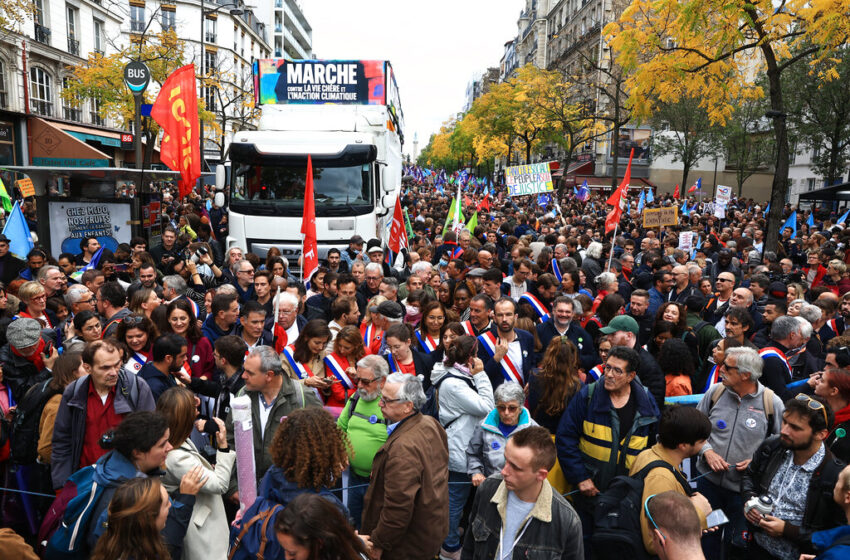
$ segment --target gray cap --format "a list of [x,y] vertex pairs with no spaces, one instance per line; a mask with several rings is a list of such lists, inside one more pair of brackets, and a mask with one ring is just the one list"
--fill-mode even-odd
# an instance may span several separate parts
[[30,318],[18,318],[10,323],[7,328],[6,336],[9,343],[12,347],[19,349],[30,347],[36,345],[39,341],[41,337],[41,325],[37,320]]
[[472,269],[467,273],[467,277],[483,277],[486,272],[485,268],[477,267]]
[[404,310],[403,306],[396,302],[390,301],[384,301],[377,306],[377,313],[385,317],[392,319],[401,319],[404,315]]

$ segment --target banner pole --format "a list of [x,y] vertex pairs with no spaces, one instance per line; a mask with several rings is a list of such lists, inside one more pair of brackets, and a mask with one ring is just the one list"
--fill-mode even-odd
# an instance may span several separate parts
[[606,272],[610,272],[613,257],[615,242],[618,230],[619,222],[615,226],[612,238],[611,248],[609,252],[609,258],[606,270]]

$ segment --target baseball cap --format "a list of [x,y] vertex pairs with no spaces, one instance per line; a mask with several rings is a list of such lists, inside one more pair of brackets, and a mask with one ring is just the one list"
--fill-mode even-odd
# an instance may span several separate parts
[[600,329],[603,334],[612,334],[619,331],[626,331],[637,335],[639,331],[639,326],[635,319],[627,315],[619,315],[611,320],[607,326]]
[[41,325],[37,320],[30,318],[20,318],[13,321],[8,325],[6,334],[7,340],[12,347],[20,349],[33,346],[38,343],[41,337]]
[[777,281],[770,283],[767,293],[769,299],[785,299],[787,296],[787,287],[784,283]]
[[385,317],[392,319],[402,319],[404,312],[404,308],[399,303],[391,301],[385,301],[377,306],[377,313]]
[[10,243],[11,240],[4,234],[0,233],[0,242],[3,242]]

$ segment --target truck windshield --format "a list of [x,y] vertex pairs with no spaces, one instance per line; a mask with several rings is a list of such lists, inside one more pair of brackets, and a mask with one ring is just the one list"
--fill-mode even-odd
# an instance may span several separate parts
[[[248,214],[291,216],[301,216],[303,212],[306,182],[306,166],[295,164],[272,165],[242,164],[234,161],[231,185],[231,208],[238,212]],[[358,165],[313,167],[314,198],[317,216],[361,215],[370,213],[373,209],[372,182],[372,163]]]

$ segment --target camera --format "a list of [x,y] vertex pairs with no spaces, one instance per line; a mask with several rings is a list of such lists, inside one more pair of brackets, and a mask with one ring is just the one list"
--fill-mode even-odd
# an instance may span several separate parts
[[772,514],[774,506],[774,503],[772,499],[769,495],[763,495],[761,496],[754,496],[745,503],[745,511],[750,511],[751,509],[755,509],[763,516]]
[[203,247],[198,248],[195,252],[191,257],[191,261],[196,264],[198,264],[200,260],[201,256],[206,255],[208,252],[207,248],[202,246]]

